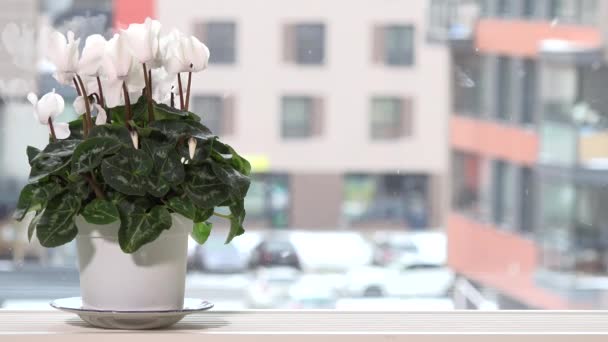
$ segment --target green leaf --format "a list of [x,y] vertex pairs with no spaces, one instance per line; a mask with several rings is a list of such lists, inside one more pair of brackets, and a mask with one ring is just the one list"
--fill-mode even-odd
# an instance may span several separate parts
[[69,122],[70,135],[68,139],[71,140],[84,140],[83,125],[83,121],[82,117],[80,118]]
[[195,223],[204,221],[211,217],[213,213],[213,208],[208,209],[204,209],[196,207],[193,203],[188,197],[184,196],[179,197],[175,196],[168,200],[166,204],[172,210],[194,221]]
[[32,168],[30,173],[29,182],[32,183],[36,182],[52,174],[58,174],[68,167],[70,163],[70,158],[76,147],[81,141],[79,140],[60,140],[56,142],[49,143],[43,151],[42,151],[31,160]]
[[41,245],[45,247],[56,247],[69,242],[74,239],[78,232],[74,220],[74,216],[78,213],[81,202],[77,195],[67,192],[50,202],[44,211],[36,227],[36,233]]
[[244,206],[244,200],[240,200],[234,205],[229,207],[231,212],[230,225],[230,229],[225,243],[227,244],[231,242],[234,238],[234,237],[242,235],[245,231],[243,227],[243,223],[246,215],[246,212]]
[[35,232],[36,228],[36,227],[42,216],[44,211],[39,211],[41,212],[37,212],[35,216],[31,221],[28,226],[28,241],[31,242],[31,240]]
[[176,108],[171,107],[164,104],[159,104],[155,103],[154,108],[155,120],[189,120],[200,121],[200,117],[193,113],[186,111],[182,111]]
[[247,176],[249,176],[251,172],[251,166],[249,162],[244,158],[237,153],[232,147],[219,141],[215,141],[213,144],[213,148],[214,152],[212,155],[215,161],[229,164],[241,173]]
[[211,232],[212,228],[212,223],[208,222],[197,222],[199,223],[194,223],[193,228],[192,234],[191,235],[196,242],[202,245],[206,242]]
[[215,174],[220,181],[230,187],[230,191],[234,197],[239,198],[243,198],[245,197],[250,185],[250,178],[242,174],[238,171],[228,166],[212,163],[212,169]]
[[47,202],[63,190],[60,185],[53,183],[48,183],[44,184],[29,184],[24,187],[21,192],[13,218],[20,222],[29,211],[38,211],[46,206]]
[[149,139],[142,140],[142,148],[152,157],[154,166],[151,175],[147,180],[148,188],[148,192],[154,196],[159,197],[163,197],[170,189],[171,185],[176,185],[180,184],[184,181],[185,175],[184,167],[175,149],[173,144],[161,144]]
[[82,215],[86,221],[92,224],[103,225],[109,224],[114,222],[119,219],[119,213],[117,208],[111,201],[99,199],[95,199],[84,208]]
[[122,250],[127,253],[132,253],[138,250],[142,246],[153,241],[159,237],[163,230],[171,228],[172,223],[171,216],[167,209],[162,206],[155,206],[148,212],[143,208],[131,202],[122,202],[119,208],[121,223],[119,234],[119,244]]
[[[145,96],[140,96],[135,103],[131,103],[132,116],[132,120],[139,124],[143,126],[144,122],[147,122],[147,104]],[[124,127],[126,116],[126,109],[124,105],[120,105],[110,109],[109,110],[112,120],[112,124],[118,126],[123,125]],[[131,99],[132,102],[135,99]]]
[[80,173],[84,173],[92,170],[99,166],[105,156],[115,153],[121,148],[121,143],[116,137],[94,137],[86,140],[77,146],[72,157],[72,173],[76,174]]
[[101,170],[105,183],[115,190],[127,195],[131,195],[142,196],[146,194],[147,186],[145,177],[152,171],[153,165],[152,159],[142,150],[128,149],[122,149],[119,153],[109,158],[104,159],[102,163]]
[[212,171],[210,165],[206,164],[205,165],[188,168],[188,174],[187,181],[184,185],[184,191],[188,198],[193,201],[195,206],[206,209],[215,207],[230,197],[230,188],[219,180]]
[[28,161],[31,166],[32,164],[32,160],[42,151],[32,146],[27,146],[26,152],[28,157]]
[[90,132],[88,138],[90,139],[96,137],[103,137],[114,138],[118,140],[124,144],[131,146],[132,144],[131,138],[129,132],[127,128],[123,126],[114,125],[110,124],[105,124],[103,125],[98,125],[93,127]]
[[177,141],[181,138],[195,137],[204,141],[216,138],[216,136],[206,127],[198,122],[192,121],[164,120],[160,120],[152,122],[149,127],[156,129],[164,136],[171,141]]

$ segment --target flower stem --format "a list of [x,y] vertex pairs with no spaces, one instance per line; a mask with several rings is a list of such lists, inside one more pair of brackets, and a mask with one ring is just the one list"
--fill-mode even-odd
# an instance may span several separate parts
[[[88,130],[89,130],[93,127],[91,115],[91,110],[89,101],[85,86],[80,76],[76,74],[76,77],[80,86],[82,95],[83,96],[85,101],[86,119],[88,127]],[[87,135],[88,137],[88,132],[85,136],[85,139]]]
[[[77,80],[75,76],[73,79],[73,81],[74,85],[77,92],[78,96],[82,96],[82,92],[79,85]],[[83,136],[88,136],[88,125],[86,120],[83,120]]]
[[154,119],[154,115],[152,101],[151,77],[151,69],[149,74],[145,63],[143,63],[143,68],[145,84],[147,102],[148,106],[148,121],[153,123]]
[[123,82],[122,88],[123,90],[123,94],[125,102],[125,124],[127,128],[130,132],[131,129],[129,121],[130,121],[132,117],[130,101],[128,89],[127,90],[126,82]]
[[97,198],[100,199],[105,199],[105,196],[99,185],[92,176],[92,172],[87,174],[83,174],[83,176],[87,181],[95,193]]
[[231,215],[219,214],[221,213],[214,212],[213,215],[216,216],[226,219],[230,220],[232,217]]
[[58,141],[57,140],[56,135],[53,124],[52,120],[49,116],[48,123],[50,130],[53,141],[54,142]]
[[[102,108],[106,109],[105,103],[102,86],[99,75],[96,78],[97,82],[99,95],[100,99],[100,104],[102,107]],[[107,123],[111,122],[110,117],[111,116],[108,116],[106,121]]]
[[181,78],[181,73],[179,73],[177,74],[178,80],[178,85],[180,96],[180,109],[183,110],[184,110],[185,106],[184,101],[184,96],[182,83]]
[[185,106],[185,110],[188,111],[189,109],[189,105],[191,86],[191,82],[192,72],[188,72],[187,88],[186,93]]

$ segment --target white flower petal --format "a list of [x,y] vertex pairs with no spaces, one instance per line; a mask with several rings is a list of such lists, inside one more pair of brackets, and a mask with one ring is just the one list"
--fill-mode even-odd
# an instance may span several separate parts
[[86,106],[84,102],[84,97],[82,96],[77,96],[73,103],[73,107],[76,114],[80,115],[86,112]]
[[106,123],[107,119],[107,115],[105,110],[99,104],[95,104],[93,105],[97,110],[97,112],[95,124],[98,125],[102,125]]
[[69,128],[69,124],[67,123],[59,123],[53,122],[53,126],[57,139],[65,139],[69,137],[71,133]]
[[36,94],[32,92],[30,92],[29,94],[28,92],[27,98],[30,103],[35,106],[37,104],[38,100],[38,98]]
[[190,137],[188,141],[189,153],[190,159],[193,159],[194,157],[197,145],[197,141],[195,138],[191,137]]
[[37,111],[40,122],[47,122],[49,118],[53,119],[54,118],[63,112],[65,104],[63,99],[60,95],[55,93],[54,88],[53,91],[48,93],[41,97],[36,106],[36,111]]
[[99,73],[104,55],[105,51],[105,47],[107,43],[104,37],[98,34],[95,34],[90,36],[86,39],[84,48],[78,66],[79,74],[86,76],[97,76]]
[[135,149],[138,149],[139,144],[138,139],[138,135],[136,131],[131,131],[130,134],[133,144]]

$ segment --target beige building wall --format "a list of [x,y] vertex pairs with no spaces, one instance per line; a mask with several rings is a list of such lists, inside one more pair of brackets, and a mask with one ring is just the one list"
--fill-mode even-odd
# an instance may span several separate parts
[[[431,222],[438,225],[443,223],[444,195],[442,191],[448,162],[447,133],[449,106],[449,55],[445,46],[429,44],[426,39],[428,0],[361,0],[348,2],[319,0],[266,0],[262,2],[243,0],[204,1],[194,0],[157,0],[156,14],[166,30],[174,28],[194,35],[195,24],[207,21],[234,21],[236,25],[236,63],[232,65],[212,65],[205,71],[193,77],[193,94],[221,95],[234,99],[233,133],[223,139],[245,153],[267,158],[271,171],[289,173],[291,177],[291,226],[302,228],[338,227],[343,225],[340,218],[343,193],[343,175],[350,172],[369,173],[429,173],[429,197],[432,209]],[[322,134],[310,139],[285,141],[280,137],[281,95],[308,95],[324,99]],[[396,96],[411,99],[413,104],[412,135],[395,141],[378,142],[370,139],[370,104],[372,96]],[[402,24],[415,26],[415,64],[411,67],[392,67],[373,63],[373,32],[375,25]],[[284,26],[299,22],[321,22],[325,24],[325,63],[319,66],[297,65],[284,61]]]

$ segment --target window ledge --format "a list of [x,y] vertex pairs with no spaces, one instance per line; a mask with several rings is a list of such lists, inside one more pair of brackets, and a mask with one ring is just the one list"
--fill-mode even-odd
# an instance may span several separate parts
[[487,341],[488,335],[502,335],[499,341],[544,341],[551,335],[551,341],[572,341],[571,335],[585,335],[579,341],[605,341],[608,334],[608,311],[566,311],[558,312],[544,311],[497,311],[493,312],[471,311],[436,312],[394,312],[302,311],[287,311],[273,310],[263,311],[249,310],[229,312],[225,311],[215,311],[189,316],[171,328],[164,330],[133,331],[107,330],[92,328],[72,314],[49,311],[12,311],[0,310],[0,341],[9,341],[106,341],[112,338],[129,336],[129,341],[166,341],[170,338],[178,337],[180,341],[231,341],[257,341],[259,336],[264,336],[264,341],[284,341],[288,335],[291,342],[309,341],[313,334],[315,342],[328,341],[367,341],[373,338],[409,341]]

